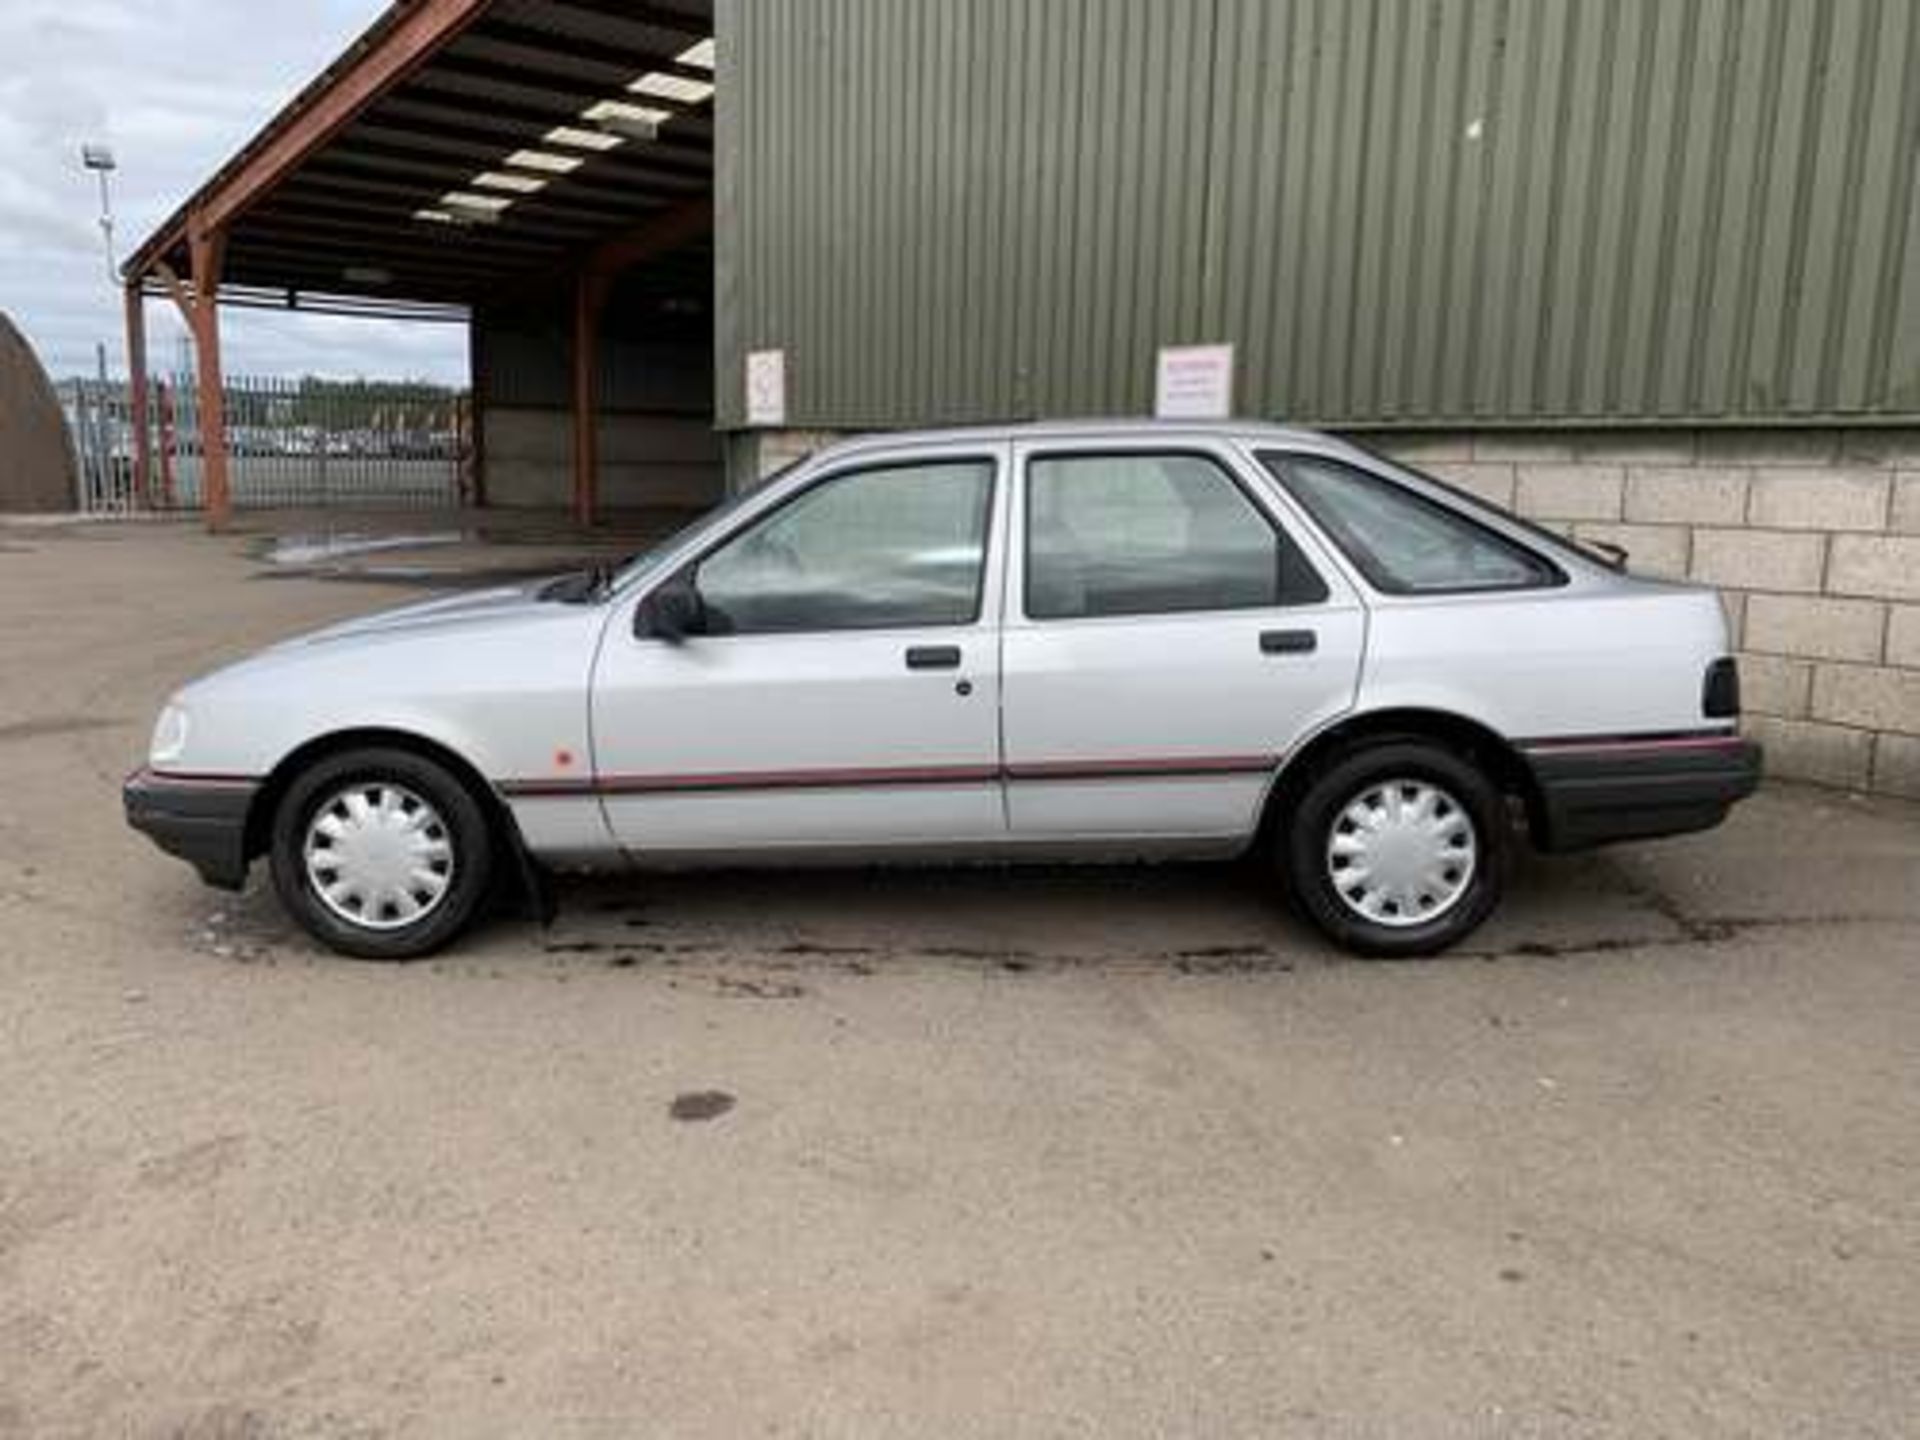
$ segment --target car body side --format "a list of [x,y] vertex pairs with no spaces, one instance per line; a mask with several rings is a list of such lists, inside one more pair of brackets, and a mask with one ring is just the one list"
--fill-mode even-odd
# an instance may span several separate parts
[[[1326,578],[1331,595],[1302,622],[1345,629],[1352,659],[1308,709],[1278,717],[1237,775],[1205,773],[1203,754],[1159,777],[1165,812],[1191,822],[1101,824],[1098,812],[1050,837],[1065,852],[1120,848],[1212,854],[1251,843],[1290,776],[1343,737],[1385,727],[1479,738],[1503,781],[1526,801],[1537,844],[1557,848],[1711,825],[1753,784],[1757,756],[1727,717],[1703,714],[1703,675],[1728,649],[1719,600],[1705,589],[1626,577],[1565,547],[1550,554],[1566,583],[1547,588],[1398,596],[1375,589],[1259,460],[1272,452],[1318,456],[1378,473],[1460,510],[1459,497],[1438,496],[1425,480],[1312,431],[1137,428],[973,434],[958,440],[867,439],[824,451],[739,508],[719,529],[676,543],[597,604],[559,604],[521,586],[425,602],[296,638],[192,683],[171,704],[185,715],[186,741],[174,754],[156,753],[128,785],[128,816],[216,884],[238,885],[261,842],[260,812],[301,759],[346,737],[376,736],[445,756],[481,780],[533,859],[564,869],[650,861],[609,822],[592,698],[612,647],[665,643],[634,636],[634,611],[651,589],[791,495],[851,465],[955,449],[996,455],[999,511],[989,534],[982,622],[996,642],[992,703],[1025,682],[1005,638],[1016,630],[1085,636],[1126,627],[1096,620],[1036,627],[1021,614],[1018,506],[1024,458],[1035,450],[1194,447],[1218,459]],[[1143,716],[1142,733],[1167,733],[1178,751],[1179,714],[1203,679],[1211,611],[1182,616],[1137,663],[1165,671],[1164,714]],[[1537,554],[1542,540],[1496,510],[1471,509],[1472,520]],[[1009,771],[1004,754],[994,784],[1089,788],[1081,777]],[[966,853],[1031,851],[1036,837],[1006,834],[955,847]],[[756,858],[748,819],[728,859]],[[1066,724],[1059,763],[1122,757],[1074,756]]]

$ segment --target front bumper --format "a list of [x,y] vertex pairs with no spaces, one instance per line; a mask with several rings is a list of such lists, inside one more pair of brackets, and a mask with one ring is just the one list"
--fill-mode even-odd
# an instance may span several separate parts
[[207,884],[226,889],[239,889],[245,882],[249,861],[246,845],[247,821],[260,782],[243,777],[166,775],[143,768],[128,776],[123,786],[123,805],[129,825],[147,835],[159,848],[192,864]]
[[1577,850],[1615,841],[1652,838],[1712,828],[1722,821],[1732,804],[1754,792],[1760,775],[1761,747],[1734,735],[1607,743],[1541,742],[1522,750],[1535,780],[1540,812],[1534,817],[1538,848],[1555,852]]

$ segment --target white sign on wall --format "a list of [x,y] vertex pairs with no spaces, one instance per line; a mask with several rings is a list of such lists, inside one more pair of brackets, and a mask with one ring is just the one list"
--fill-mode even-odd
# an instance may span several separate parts
[[1233,346],[1229,344],[1162,347],[1158,352],[1155,392],[1155,416],[1172,419],[1225,419],[1232,414],[1233,370]]
[[746,425],[756,427],[780,427],[786,424],[785,356],[783,349],[749,351],[745,358]]

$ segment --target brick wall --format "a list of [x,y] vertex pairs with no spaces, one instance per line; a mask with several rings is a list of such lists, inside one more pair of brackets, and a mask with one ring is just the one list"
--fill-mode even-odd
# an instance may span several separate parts
[[1920,798],[1920,430],[1782,430],[1370,435],[1361,440],[1542,523],[1628,548],[1631,571],[1714,584],[1724,597],[1741,664],[1748,731],[1767,746],[1769,770],[1793,778]]

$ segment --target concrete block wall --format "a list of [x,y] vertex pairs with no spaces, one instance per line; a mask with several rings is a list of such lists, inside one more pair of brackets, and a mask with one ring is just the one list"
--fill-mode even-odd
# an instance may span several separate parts
[[[1920,798],[1920,428],[1673,429],[1516,432],[1371,432],[1355,439],[1552,528],[1625,547],[1634,572],[1713,585],[1722,595],[1742,671],[1746,731],[1765,744],[1770,773],[1816,783]],[[833,431],[739,432],[745,443],[732,452],[732,486],[751,485],[780,466],[840,437]]]
[[1714,585],[1723,595],[1741,663],[1747,730],[1766,745],[1770,771],[1786,777],[1920,798],[1920,429],[1690,430],[1364,435],[1360,441],[1565,533],[1616,543],[1628,549],[1632,571]]
[[726,462],[726,490],[735,495],[756,488],[777,472],[852,433],[819,429],[742,429],[722,432]]
[[[722,497],[725,488],[722,447],[706,416],[602,410],[599,428],[600,503],[609,510],[706,508]],[[572,415],[567,408],[495,405],[483,409],[486,498],[488,505],[503,508],[566,509],[572,498]]]

